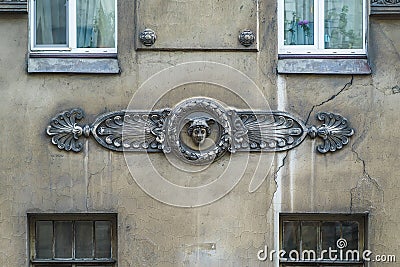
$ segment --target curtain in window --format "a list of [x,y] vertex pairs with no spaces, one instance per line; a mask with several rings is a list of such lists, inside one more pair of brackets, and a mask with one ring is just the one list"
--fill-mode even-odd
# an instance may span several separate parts
[[284,33],[285,39],[284,41],[285,45],[314,45],[314,0],[285,0],[284,7],[284,11],[285,21],[284,25],[285,35]]
[[[115,48],[115,0],[76,0],[76,14],[77,48]],[[67,45],[67,27],[68,23],[67,14],[67,0],[36,0],[36,12],[35,16],[36,24],[36,45]]]
[[108,48],[115,48],[115,0],[77,0],[77,4],[76,8],[77,12],[76,21],[77,19],[77,48],[99,48],[103,47]]
[[340,49],[363,49],[363,0],[325,0],[325,37],[324,35],[325,48]]
[[66,0],[36,0],[36,45],[52,45],[56,44],[59,45],[63,44],[67,44],[66,19]]
[[314,0],[284,0],[284,45],[314,45],[314,12],[316,13],[316,17],[320,23],[324,22],[324,33],[320,33],[317,37],[318,41],[323,39],[325,49],[363,49],[363,0],[320,0],[319,3],[324,5],[324,14],[319,14],[314,5]]

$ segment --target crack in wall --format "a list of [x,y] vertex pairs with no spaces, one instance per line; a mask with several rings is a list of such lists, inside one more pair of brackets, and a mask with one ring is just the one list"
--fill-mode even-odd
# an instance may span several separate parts
[[287,151],[286,150],[285,155],[282,160],[282,162],[278,167],[274,174],[275,190],[272,196],[272,199],[269,206],[268,210],[270,210],[272,205],[274,204],[274,201],[275,195],[277,191],[279,186],[277,181],[278,175],[278,174],[285,165],[286,164],[286,160],[288,156],[289,151]]
[[346,83],[342,89],[337,93],[333,95],[329,98],[318,104],[313,106],[310,111],[308,115],[306,120],[306,124],[308,124],[309,120],[311,115],[315,109],[316,108],[321,106],[333,100],[337,97],[343,92],[345,91],[352,86],[354,78],[354,75],[352,75],[350,81]]
[[[378,181],[370,175],[367,169],[367,165],[366,161],[362,158],[355,148],[358,140],[362,140],[366,133],[366,127],[362,134],[354,143],[351,147],[351,151],[356,155],[357,161],[362,162],[363,172],[361,178],[357,181],[357,185],[350,189],[350,212],[362,210],[363,211],[370,211],[374,210],[383,211],[384,195],[384,191]],[[374,192],[374,187],[378,191]]]
[[94,172],[89,172],[89,173],[86,186],[86,201],[85,206],[86,204],[86,208],[87,212],[89,208],[89,198],[90,200],[89,193],[89,189],[91,182],[91,180],[92,176],[96,176],[101,173],[103,173],[106,168],[109,165],[106,165],[99,170],[100,171]]

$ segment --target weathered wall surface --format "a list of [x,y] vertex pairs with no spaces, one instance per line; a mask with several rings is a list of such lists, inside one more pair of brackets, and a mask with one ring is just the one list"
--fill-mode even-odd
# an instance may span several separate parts
[[[369,237],[370,249],[378,254],[394,254],[400,256],[399,237],[399,188],[397,184],[398,165],[398,118],[400,94],[400,20],[386,20],[370,19],[369,57],[373,73],[369,76],[298,75],[278,76],[275,71],[277,62],[276,35],[276,1],[260,1],[259,28],[259,52],[197,51],[135,51],[134,46],[134,1],[119,1],[119,60],[122,72],[118,75],[26,74],[27,35],[27,15],[0,15],[0,88],[1,92],[0,119],[2,126],[0,176],[0,266],[28,266],[27,245],[27,212],[117,212],[119,221],[118,234],[118,266],[274,266],[272,262],[258,262],[257,251],[265,246],[274,247],[274,218],[277,210],[284,212],[370,212]],[[85,120],[90,123],[98,114],[126,108],[139,86],[151,76],[167,67],[186,62],[203,60],[227,64],[245,73],[258,85],[272,109],[283,109],[313,124],[316,111],[327,111],[339,113],[348,118],[356,132],[348,146],[334,154],[321,155],[314,152],[318,141],[306,140],[301,146],[277,156],[266,181],[255,193],[248,193],[248,186],[257,164],[257,155],[252,155],[243,179],[228,195],[218,201],[200,208],[177,208],[156,201],[139,188],[128,169],[123,154],[103,149],[92,140],[85,141],[82,153],[66,153],[53,146],[45,132],[49,119],[61,111],[77,107],[83,108],[87,115]],[[177,88],[162,99],[160,106],[174,104],[185,97],[205,95],[217,98],[232,106],[240,106],[240,101],[222,88],[217,89],[205,86],[198,90],[189,86],[188,89]],[[167,172],[169,167],[161,153],[150,157],[154,165]],[[222,168],[228,159],[224,158],[216,163],[215,169]],[[281,197],[281,203],[273,203],[273,197],[278,193]],[[207,179],[213,171],[195,177]],[[174,177],[183,184],[187,176]],[[373,262],[370,266],[383,266]],[[384,266],[396,266],[394,262]]]

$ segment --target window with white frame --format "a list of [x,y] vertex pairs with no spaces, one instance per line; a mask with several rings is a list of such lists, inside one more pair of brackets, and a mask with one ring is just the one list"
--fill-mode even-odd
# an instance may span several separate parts
[[278,28],[279,54],[354,54],[361,55],[366,53],[366,25],[367,13],[366,0],[278,0]]
[[117,53],[117,0],[30,0],[30,49],[31,53],[49,52],[58,53]]
[[86,266],[111,267],[116,267],[117,243],[117,214],[28,214],[29,225],[30,247],[30,266],[35,267],[82,267]]

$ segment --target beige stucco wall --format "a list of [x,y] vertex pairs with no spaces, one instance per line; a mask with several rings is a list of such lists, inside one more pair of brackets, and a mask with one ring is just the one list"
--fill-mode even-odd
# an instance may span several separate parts
[[[398,118],[400,94],[394,94],[392,88],[400,84],[400,20],[386,20],[370,19],[369,58],[373,73],[366,76],[300,75],[278,76],[275,71],[277,62],[276,45],[276,1],[260,2],[259,27],[259,52],[139,51],[134,50],[134,1],[119,1],[119,60],[122,71],[120,75],[48,74],[26,74],[27,40],[27,14],[0,15],[0,88],[2,97],[0,107],[1,134],[0,187],[0,266],[28,266],[27,245],[27,212],[118,212],[118,266],[274,266],[271,262],[258,262],[256,253],[266,245],[270,248],[274,247],[274,215],[279,206],[282,212],[370,212],[369,231],[369,248],[377,254],[393,254],[400,257],[399,230],[398,144]],[[81,153],[59,151],[52,143],[44,131],[50,119],[57,113],[76,107],[82,107],[87,114],[85,121],[92,122],[97,115],[109,111],[125,109],[135,92],[146,79],[167,67],[186,62],[200,60],[224,63],[245,73],[258,85],[272,109],[282,108],[286,111],[312,123],[316,112],[325,111],[340,113],[348,119],[355,131],[350,144],[338,152],[325,155],[316,154],[315,149],[318,142],[307,139],[297,148],[277,154],[267,179],[255,193],[248,193],[248,186],[256,164],[251,162],[239,184],[223,198],[211,204],[197,208],[179,208],[164,204],[150,197],[138,187],[128,169],[123,154],[109,151],[99,146],[93,139],[89,139]],[[224,92],[205,87],[200,90],[179,88],[162,100],[173,105],[183,95],[188,97],[207,94],[233,106],[241,104],[233,97],[227,97]],[[168,170],[163,154],[155,154],[150,156],[155,165]],[[397,266],[396,263],[372,263],[371,266]],[[282,202],[273,204],[274,193],[281,196]],[[226,158],[213,164],[222,168]],[[212,171],[202,176],[213,175]]]

